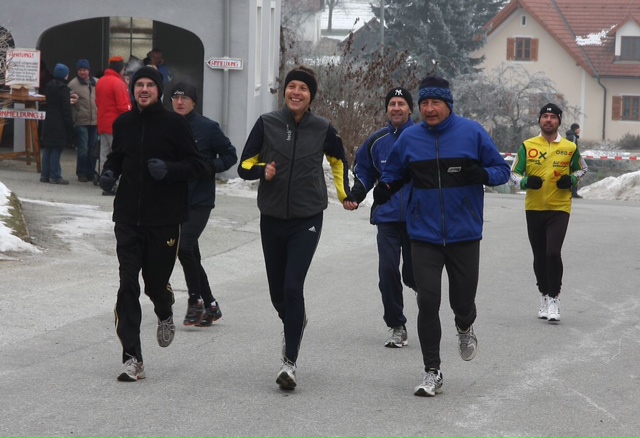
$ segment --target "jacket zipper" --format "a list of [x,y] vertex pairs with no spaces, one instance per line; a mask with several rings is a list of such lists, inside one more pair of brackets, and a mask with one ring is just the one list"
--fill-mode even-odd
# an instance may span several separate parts
[[294,136],[293,149],[288,180],[287,194],[286,205],[286,218],[289,219],[290,217],[290,201],[292,180],[293,178],[296,152],[298,125],[299,124],[295,123]]
[[140,141],[140,148],[139,159],[141,171],[139,172],[138,179],[139,179],[138,183],[140,188],[139,195],[137,200],[138,206],[138,214],[137,225],[140,226],[140,220],[142,213],[142,208],[141,201],[143,185],[142,183],[143,181],[142,169],[144,168],[143,157],[144,136],[145,136],[146,121],[144,117],[142,117],[142,129]]
[[438,186],[440,202],[441,212],[442,236],[443,246],[446,246],[446,224],[445,209],[441,178],[441,172],[439,160],[439,134],[436,130],[435,137],[436,135],[436,162],[438,177]]

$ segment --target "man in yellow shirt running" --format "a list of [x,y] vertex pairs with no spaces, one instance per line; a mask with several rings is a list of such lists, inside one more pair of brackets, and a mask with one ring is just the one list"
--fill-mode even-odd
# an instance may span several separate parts
[[562,121],[562,111],[556,104],[550,103],[542,107],[539,114],[540,135],[524,141],[521,146],[511,168],[511,183],[526,191],[525,209],[528,235],[534,258],[533,263],[538,289],[541,294],[538,318],[553,321],[560,321],[559,296],[561,290],[563,271],[561,252],[570,217],[572,201],[572,189],[587,171],[587,166],[580,154],[576,144],[560,136],[558,130]]

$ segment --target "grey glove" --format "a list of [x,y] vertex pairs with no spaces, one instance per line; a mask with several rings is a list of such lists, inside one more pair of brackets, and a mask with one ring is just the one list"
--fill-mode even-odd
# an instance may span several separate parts
[[155,158],[147,160],[148,169],[151,175],[154,179],[159,181],[165,178],[168,170],[166,162],[162,160]]

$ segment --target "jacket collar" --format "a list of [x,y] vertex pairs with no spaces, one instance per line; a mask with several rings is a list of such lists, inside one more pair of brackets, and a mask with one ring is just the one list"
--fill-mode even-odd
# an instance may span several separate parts
[[141,111],[136,102],[135,108],[137,112],[140,114],[148,114],[161,112],[165,109],[161,100],[157,100],[159,101],[155,103],[149,107]]
[[397,128],[396,128],[392,125],[390,121],[388,122],[387,126],[390,133],[399,135],[403,130],[410,126],[414,125],[414,121],[410,116],[408,120],[404,125],[403,125]]
[[451,110],[450,116],[446,118],[443,122],[439,124],[434,127],[429,126],[425,121],[422,121],[422,125],[429,130],[437,132],[441,132],[445,131],[451,127],[454,122],[454,121],[458,116],[452,111]]

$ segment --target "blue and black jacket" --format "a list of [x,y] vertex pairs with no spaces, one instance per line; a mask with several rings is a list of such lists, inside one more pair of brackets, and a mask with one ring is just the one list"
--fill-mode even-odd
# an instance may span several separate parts
[[424,122],[405,129],[392,148],[380,179],[384,183],[393,186],[410,179],[413,184],[407,210],[407,229],[411,240],[438,245],[443,245],[481,240],[483,225],[484,188],[482,183],[469,181],[465,174],[466,169],[479,165],[487,172],[486,185],[493,186],[504,184],[509,180],[510,168],[500,154],[493,140],[479,123],[451,113],[445,121],[433,127]]
[[[377,131],[369,137],[357,151],[353,170],[355,182],[351,191],[358,203],[362,202],[367,194],[379,180],[383,169],[393,145],[405,128],[415,125],[411,117],[403,126],[396,128],[389,121],[387,126]],[[407,183],[401,190],[394,194],[388,202],[382,205],[372,205],[370,220],[372,224],[402,222],[406,222],[406,205],[411,189],[411,183]]]

